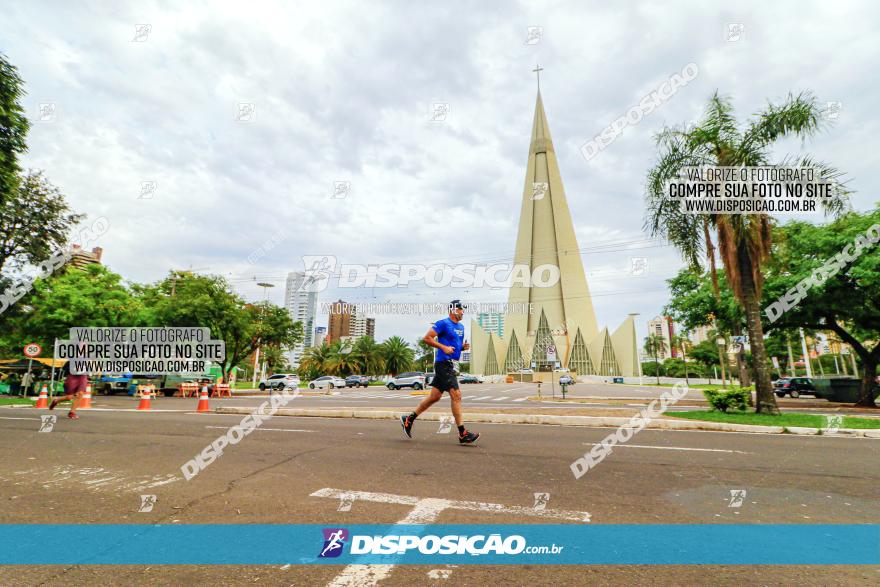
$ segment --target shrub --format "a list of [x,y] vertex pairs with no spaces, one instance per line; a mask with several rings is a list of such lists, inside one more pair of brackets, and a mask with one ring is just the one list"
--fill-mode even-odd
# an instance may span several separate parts
[[704,389],[703,393],[710,405],[713,411],[718,411],[726,413],[731,409],[738,411],[745,411],[750,397],[751,392],[748,388],[734,387],[729,390],[720,390]]

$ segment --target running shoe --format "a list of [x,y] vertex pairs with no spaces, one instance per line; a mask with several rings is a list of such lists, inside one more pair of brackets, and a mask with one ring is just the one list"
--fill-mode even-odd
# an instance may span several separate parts
[[459,440],[460,444],[471,444],[477,441],[481,434],[464,430],[459,436]]
[[79,419],[79,416],[74,412],[69,412],[68,414],[68,418],[73,419]]
[[401,425],[404,433],[408,438],[412,438],[411,432],[414,422],[409,415],[404,415],[400,417]]

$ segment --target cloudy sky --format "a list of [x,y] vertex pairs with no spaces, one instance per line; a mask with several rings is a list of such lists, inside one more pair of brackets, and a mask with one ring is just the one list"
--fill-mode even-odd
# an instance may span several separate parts
[[[246,299],[262,299],[258,281],[275,283],[269,298],[281,304],[287,271],[302,269],[302,255],[334,255],[340,264],[508,261],[513,253],[535,98],[535,63],[542,65],[542,92],[599,322],[615,328],[627,313],[640,312],[639,334],[669,299],[664,282],[682,266],[673,248],[644,240],[644,176],[656,155],[651,137],[663,126],[695,121],[715,88],[731,97],[742,120],[791,91],[812,90],[821,104],[840,102],[839,116],[814,140],[780,143],[777,156],[808,152],[848,173],[856,210],[872,209],[878,202],[876,80],[880,43],[875,29],[879,10],[869,2],[751,2],[730,8],[695,2],[618,4],[594,2],[446,3],[416,6],[408,2],[292,2],[82,3],[34,2],[8,4],[0,31],[0,47],[26,80],[26,106],[33,123],[25,165],[45,170],[77,211],[109,219],[110,227],[100,240],[106,264],[130,281],[157,281],[173,268],[223,274]],[[581,146],[687,63],[696,63],[699,76],[588,162],[580,153]],[[476,301],[504,301],[505,291],[414,288],[325,291],[320,300],[434,302],[460,297]],[[377,316],[377,338],[399,334],[412,341],[426,329],[428,317]],[[647,258],[648,272],[632,275],[632,257]],[[445,121],[431,121],[434,104],[449,104]],[[351,182],[346,198],[332,198],[336,182]],[[241,104],[253,105],[253,115],[239,121]],[[542,27],[529,42],[529,27]]]

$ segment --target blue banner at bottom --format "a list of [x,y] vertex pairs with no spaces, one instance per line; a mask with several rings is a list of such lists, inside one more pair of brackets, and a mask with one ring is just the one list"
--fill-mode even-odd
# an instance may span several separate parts
[[590,525],[359,525],[337,526],[311,525],[0,525],[0,565],[62,565],[303,564],[420,564],[693,565],[880,565],[880,525]]

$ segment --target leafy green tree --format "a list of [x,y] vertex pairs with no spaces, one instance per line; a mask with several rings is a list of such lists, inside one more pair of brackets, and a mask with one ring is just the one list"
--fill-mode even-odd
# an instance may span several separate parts
[[61,192],[38,171],[30,171],[22,177],[19,184],[12,194],[0,203],[0,271],[10,265],[19,267],[27,263],[37,265],[65,246],[71,229],[84,216],[73,213]]
[[[704,254],[708,259],[712,277],[716,277],[714,232],[729,284],[745,315],[755,367],[758,413],[779,413],[772,387],[762,328],[760,303],[763,280],[762,270],[771,248],[771,218],[765,214],[691,214],[684,212],[666,195],[666,183],[676,179],[684,167],[719,166],[751,166],[768,165],[775,141],[791,136],[806,138],[818,131],[821,109],[810,94],[790,95],[783,104],[771,104],[742,130],[737,126],[731,102],[716,92],[710,100],[704,115],[698,124],[691,128],[665,128],[658,135],[659,160],[648,174],[648,189],[646,227],[653,236],[665,237],[679,250],[692,267],[700,267]],[[823,203],[828,211],[838,214],[847,208],[846,190],[838,184],[835,197]],[[818,167],[826,179],[836,179],[841,173],[807,157],[794,164]]]
[[353,344],[349,340],[343,341],[338,340],[330,343],[330,354],[329,359],[325,364],[328,374],[344,377],[349,375],[358,369],[358,363],[352,355]]
[[22,312],[11,326],[22,343],[36,340],[46,348],[53,349],[54,338],[67,339],[71,327],[122,327],[143,325],[144,309],[140,300],[133,296],[130,290],[123,284],[121,276],[98,264],[90,264],[81,269],[71,269],[59,272],[45,279],[36,280],[31,293],[22,300]]
[[267,372],[271,374],[280,373],[287,373],[291,372],[291,367],[287,355],[280,346],[272,344],[273,345],[263,345],[261,348],[261,361],[265,361],[267,368]]
[[26,151],[26,137],[30,124],[25,116],[21,101],[25,94],[23,87],[23,81],[19,75],[17,68],[10,63],[4,54],[0,54],[0,209],[4,208],[7,202],[17,190],[20,170],[17,158]]
[[[880,236],[880,208],[863,214],[853,212],[826,225],[818,225],[802,222],[791,222],[777,229],[772,259],[769,265],[763,300],[767,319],[776,318],[768,325],[771,330],[794,331],[799,327],[815,331],[827,330],[855,350],[861,362],[859,406],[875,407],[874,389],[880,353],[880,243],[872,244],[867,236],[872,225],[877,227],[875,234]],[[798,284],[815,275],[817,284],[802,288],[805,294],[798,302],[792,295],[798,296]],[[845,249],[850,257],[856,250],[852,245],[857,242],[862,243],[862,251],[851,261],[835,258]],[[796,301],[787,309],[773,305],[781,299]],[[829,261],[843,265],[835,271],[825,264]]]
[[[691,344],[686,331],[673,336],[671,340],[673,347],[679,349],[682,354],[682,359],[681,361],[685,379],[687,384],[689,385],[687,358],[687,349]],[[680,376],[677,371],[673,376],[676,377]]]
[[324,341],[321,346],[306,348],[300,360],[299,369],[300,376],[307,380],[312,380],[329,372],[328,368],[332,355],[333,351],[330,344]]
[[645,352],[654,357],[655,363],[658,367],[656,371],[657,383],[659,385],[660,370],[659,367],[660,363],[659,358],[659,354],[667,349],[667,345],[664,338],[662,336],[655,334],[650,334],[645,338],[644,345]]
[[381,343],[382,351],[382,355],[386,369],[391,375],[395,376],[411,367],[414,357],[414,351],[400,336],[393,336]]
[[219,364],[225,381],[231,368],[256,351],[258,347],[276,346],[280,348],[295,346],[303,339],[302,324],[291,320],[287,311],[268,302],[249,304],[233,292],[222,277],[196,275],[186,272],[172,274],[154,286],[143,290],[142,297],[148,308],[147,314],[150,325],[159,326],[190,327],[196,326],[209,328],[213,337],[225,341],[226,358]]
[[713,339],[704,341],[692,347],[690,351],[691,357],[706,367],[707,372],[711,373],[713,367],[719,363],[719,356],[718,347]]
[[421,371],[426,370],[428,366],[434,362],[434,348],[428,345],[421,337],[414,342],[414,347],[416,355],[413,364],[412,368]]

